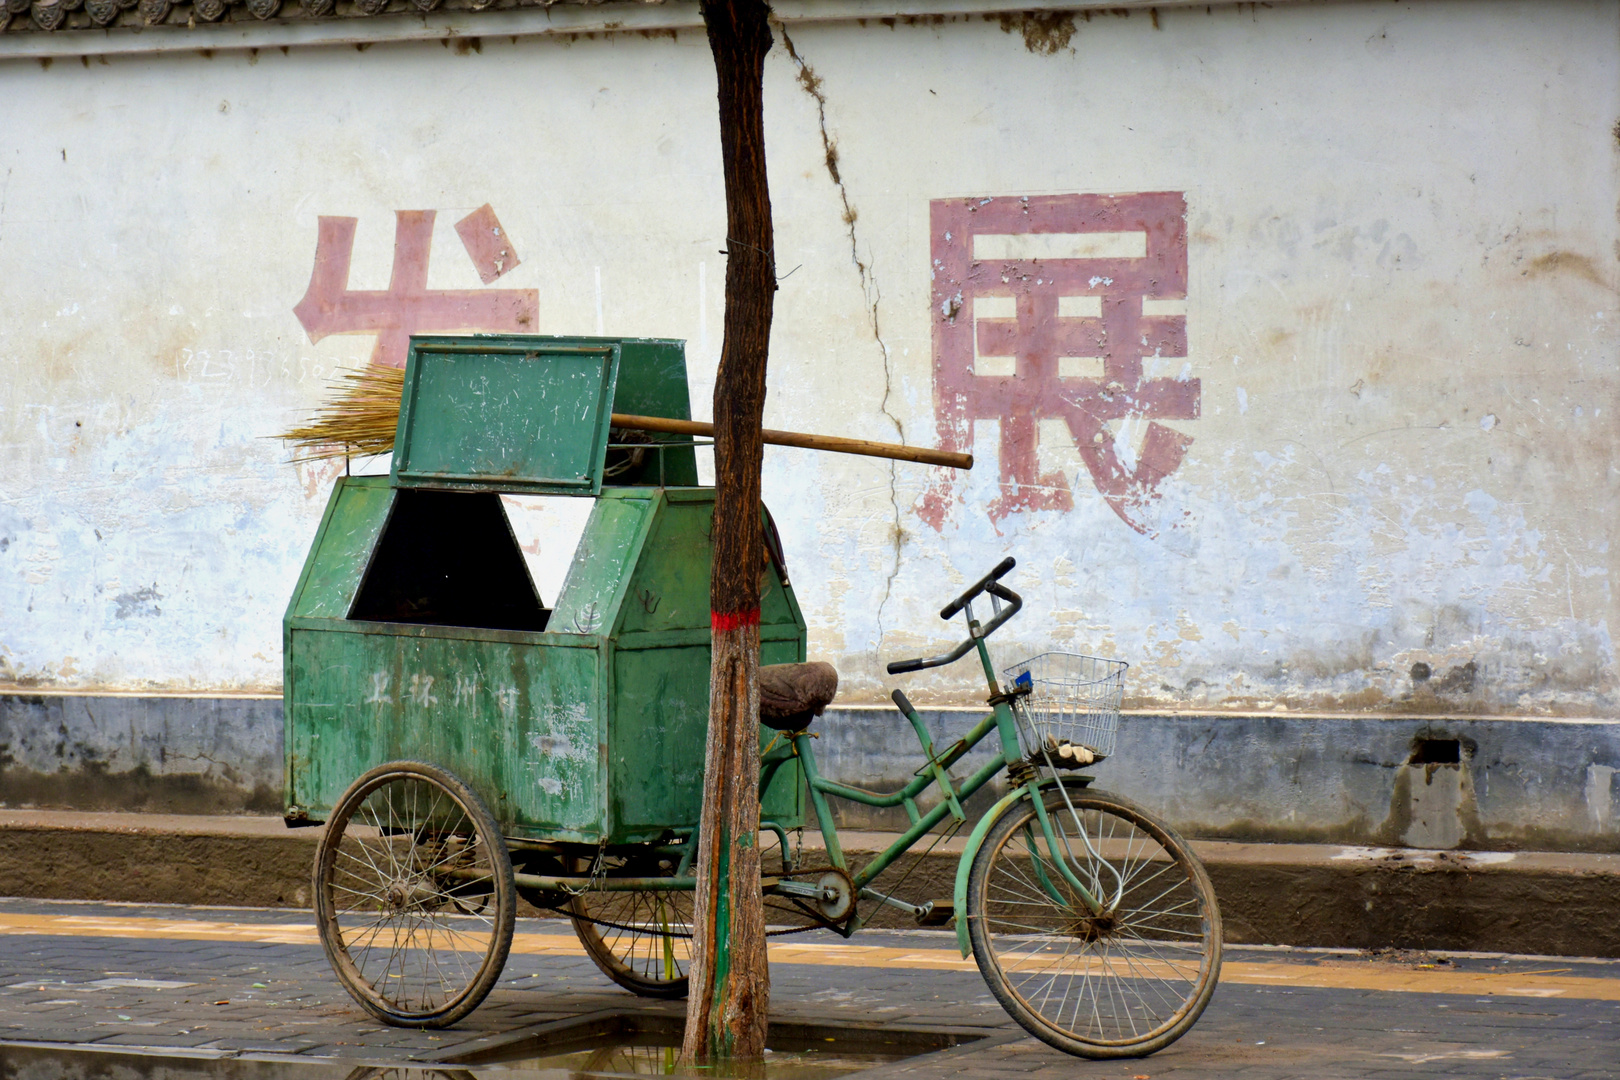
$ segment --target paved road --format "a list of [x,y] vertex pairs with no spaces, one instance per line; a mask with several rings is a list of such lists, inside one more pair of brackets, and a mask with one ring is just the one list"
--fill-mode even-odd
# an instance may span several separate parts
[[[905,1025],[947,1025],[990,1036],[974,1044],[869,1070],[861,1079],[902,1076],[919,1080],[1072,1077],[1090,1080],[1425,1076],[1503,1078],[1620,1078],[1620,961],[1478,956],[1368,956],[1303,950],[1229,948],[1222,986],[1198,1026],[1177,1044],[1148,1059],[1107,1063],[1070,1059],[1022,1035],[991,998],[971,961],[961,961],[948,934],[875,932],[846,943],[828,936],[781,940],[773,951],[773,1008],[778,1018]],[[170,1048],[191,1054],[199,1075],[217,1075],[227,1060],[240,1076],[255,1056],[280,1058],[266,1075],[345,1077],[353,1063],[451,1057],[509,1040],[534,1026],[587,1012],[631,1008],[678,1016],[680,1005],[648,1004],[619,991],[598,974],[561,923],[524,921],[501,985],[482,1008],[456,1030],[433,1033],[383,1028],[354,1006],[331,977],[306,913],[282,910],[198,908],[0,900],[0,1040],[100,1048]],[[17,1075],[40,1050],[0,1049],[0,1075]]]

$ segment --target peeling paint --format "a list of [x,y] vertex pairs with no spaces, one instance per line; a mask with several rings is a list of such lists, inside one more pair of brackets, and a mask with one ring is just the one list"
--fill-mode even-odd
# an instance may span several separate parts
[[[1047,11],[1030,11],[1013,13],[1001,13],[995,17],[1004,33],[1020,33],[1026,48],[1030,53],[1049,56],[1068,49],[1076,30],[1073,12]],[[1154,27],[1159,25],[1156,11],[1152,19]]]
[[133,617],[158,617],[163,612],[156,602],[164,598],[155,585],[144,586],[138,590],[120,595],[113,599],[116,606],[114,617],[118,619],[125,619]]

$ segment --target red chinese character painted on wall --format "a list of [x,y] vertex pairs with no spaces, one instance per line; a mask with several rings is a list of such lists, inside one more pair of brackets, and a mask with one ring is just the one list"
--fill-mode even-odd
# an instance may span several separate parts
[[[414,333],[465,331],[512,332],[534,331],[538,310],[538,289],[429,290],[426,286],[435,211],[396,211],[396,235],[391,276],[388,290],[353,290],[348,285],[357,218],[320,216],[314,265],[307,292],[293,311],[313,343],[330,334],[369,333],[378,336],[370,362],[402,368],[406,362],[409,336]],[[483,283],[489,284],[521,262],[488,203],[457,223],[456,230]]]
[[[1001,492],[988,509],[994,521],[1020,510],[1070,510],[1074,504],[1069,479],[1060,472],[1041,472],[1040,429],[1065,430],[1107,504],[1131,527],[1146,532],[1144,513],[1163,479],[1178,467],[1192,438],[1157,421],[1197,419],[1201,385],[1186,366],[1187,209],[1181,192],[936,200],[931,207],[935,408],[940,447],[970,450],[975,421],[999,422]],[[922,517],[940,529],[954,497],[948,479],[931,489],[918,508]],[[1126,422],[1146,425],[1140,442],[1119,435]]]

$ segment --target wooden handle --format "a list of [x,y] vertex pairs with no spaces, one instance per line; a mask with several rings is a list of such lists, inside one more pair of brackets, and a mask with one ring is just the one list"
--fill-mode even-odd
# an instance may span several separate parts
[[[764,443],[907,461],[968,470],[974,465],[972,454],[936,450],[846,438],[765,429],[762,433]],[[714,425],[705,422],[615,413],[611,415],[611,426],[627,429],[693,435],[714,436]]]

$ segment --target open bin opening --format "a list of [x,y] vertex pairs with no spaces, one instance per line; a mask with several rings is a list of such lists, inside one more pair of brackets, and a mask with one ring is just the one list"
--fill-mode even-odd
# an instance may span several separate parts
[[549,614],[536,590],[498,495],[424,489],[400,489],[348,617],[355,620],[540,632],[546,628]]

